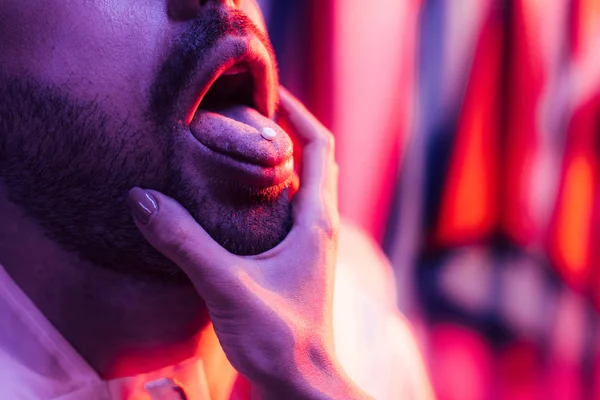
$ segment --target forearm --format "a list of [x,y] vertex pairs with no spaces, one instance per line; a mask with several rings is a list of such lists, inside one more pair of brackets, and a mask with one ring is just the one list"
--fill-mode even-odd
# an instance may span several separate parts
[[303,368],[295,369],[294,372],[282,377],[256,382],[253,386],[259,400],[279,400],[283,398],[293,400],[330,400],[334,399],[363,400],[374,399],[358,387],[347,375],[337,363],[333,363],[319,366],[312,365],[308,368]]

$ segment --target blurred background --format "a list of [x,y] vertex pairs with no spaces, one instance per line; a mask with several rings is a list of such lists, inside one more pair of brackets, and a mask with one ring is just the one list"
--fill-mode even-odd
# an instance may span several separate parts
[[426,358],[435,390],[440,399],[600,399],[600,142],[600,0],[262,0],[262,4],[280,64],[282,82],[304,102],[337,136],[337,156],[341,171],[340,208],[343,216],[360,226],[380,244],[393,264],[398,289],[398,307],[414,325]]

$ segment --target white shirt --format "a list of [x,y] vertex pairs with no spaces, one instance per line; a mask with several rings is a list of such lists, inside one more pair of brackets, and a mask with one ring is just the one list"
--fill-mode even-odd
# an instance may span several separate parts
[[[393,280],[388,265],[376,246],[355,229],[345,226],[341,234],[334,297],[334,332],[337,356],[348,374],[361,388],[377,399],[433,399],[433,395],[419,350],[409,326],[395,311]],[[119,379],[103,380],[74,349],[44,316],[0,265],[0,399],[8,400],[154,400],[144,385],[165,378],[172,378],[183,388],[189,400],[211,400],[202,359],[194,358],[150,373]],[[248,399],[247,391],[233,388],[229,399]]]

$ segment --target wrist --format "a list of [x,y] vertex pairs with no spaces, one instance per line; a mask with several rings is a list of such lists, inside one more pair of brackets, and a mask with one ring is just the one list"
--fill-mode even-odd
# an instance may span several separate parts
[[271,375],[253,383],[256,397],[261,400],[297,399],[308,400],[323,400],[336,399],[363,400],[372,399],[358,387],[348,376],[331,352],[317,351],[313,349],[304,351],[303,355],[293,362],[289,363],[290,368],[285,368],[284,371],[276,371]]

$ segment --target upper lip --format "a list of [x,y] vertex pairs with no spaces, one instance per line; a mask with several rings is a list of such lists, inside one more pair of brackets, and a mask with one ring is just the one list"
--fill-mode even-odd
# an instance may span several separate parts
[[220,40],[216,46],[207,54],[201,68],[193,77],[189,88],[185,91],[184,100],[185,113],[184,121],[187,126],[191,123],[203,99],[212,86],[226,70],[237,65],[242,65],[247,68],[253,83],[252,103],[254,108],[268,118],[274,118],[276,103],[276,92],[275,88],[276,76],[275,68],[267,50],[260,40],[252,36],[230,36]]

